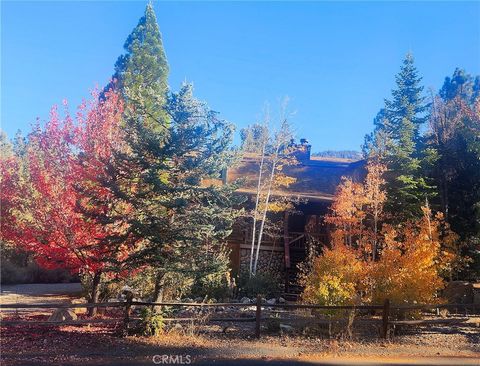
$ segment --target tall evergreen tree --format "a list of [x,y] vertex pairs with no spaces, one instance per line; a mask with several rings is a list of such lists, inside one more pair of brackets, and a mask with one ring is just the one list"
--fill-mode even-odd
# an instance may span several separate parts
[[[154,300],[161,301],[166,279],[183,275],[196,277],[200,273],[211,274],[223,267],[221,260],[224,256],[224,239],[230,234],[238,202],[238,196],[234,195],[235,186],[213,184],[211,178],[219,178],[221,173],[228,165],[233,157],[230,149],[233,127],[228,123],[217,118],[216,114],[203,103],[194,98],[191,85],[184,85],[178,93],[170,94],[165,109],[169,117],[169,125],[162,134],[152,133],[156,126],[144,125],[144,118],[149,115],[146,102],[135,102],[135,113],[128,115],[125,127],[128,137],[128,152],[118,151],[115,162],[106,169],[109,175],[102,183],[105,190],[116,198],[114,204],[104,202],[104,194],[91,195],[87,207],[111,207],[130,206],[130,211],[122,213],[112,210],[90,212],[103,222],[115,222],[125,228],[125,232],[138,238],[140,243],[135,250],[122,264],[126,270],[142,270],[151,272],[155,283]],[[122,237],[112,236],[109,240],[113,243],[118,242]]]
[[[115,84],[109,84],[105,89],[114,88],[120,90],[126,102],[127,107],[140,103],[144,104],[144,110],[148,110],[149,114],[145,117],[147,121],[157,120],[156,125],[167,125],[168,117],[163,107],[166,101],[168,88],[167,82],[169,70],[161,35],[152,4],[148,3],[145,13],[131,33],[124,44],[125,54],[120,56],[115,65],[115,72],[113,76]],[[125,110],[128,114],[129,107]]]
[[[385,118],[389,121],[385,125],[386,130],[391,134],[393,139],[409,145],[412,138],[418,141],[419,135],[419,128],[426,120],[425,113],[428,107],[425,102],[425,97],[422,95],[424,87],[420,85],[422,79],[419,75],[414,63],[414,59],[412,53],[407,53],[402,65],[400,71],[396,76],[396,89],[392,90],[392,100],[385,99]],[[409,135],[406,140],[405,135]]]
[[385,175],[387,181],[388,193],[389,198],[386,205],[386,210],[398,221],[422,216],[421,207],[426,195],[430,193],[430,187],[422,176],[421,167],[425,158],[420,133],[420,126],[426,121],[426,112],[428,107],[422,94],[421,78],[414,64],[414,58],[409,52],[404,59],[400,72],[396,76],[396,89],[392,90],[392,100],[385,100],[385,108],[381,110],[374,120],[375,130],[371,135],[367,135],[365,140],[364,151],[367,155],[376,155],[387,166],[388,170]]

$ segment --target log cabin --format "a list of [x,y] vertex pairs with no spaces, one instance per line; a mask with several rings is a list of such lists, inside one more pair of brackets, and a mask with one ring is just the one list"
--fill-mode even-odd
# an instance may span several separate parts
[[[309,243],[322,246],[328,242],[328,228],[324,223],[324,216],[328,211],[333,199],[335,191],[343,176],[350,177],[356,181],[363,179],[364,173],[364,161],[335,158],[327,158],[311,156],[311,146],[306,139],[301,139],[299,144],[295,144],[295,153],[297,164],[285,168],[283,173],[297,180],[285,190],[272,192],[273,195],[289,196],[296,201],[295,210],[279,213],[277,220],[282,222],[279,234],[263,236],[258,263],[258,272],[267,271],[281,279],[284,285],[285,295],[293,295],[300,291],[297,280],[297,265],[306,259]],[[239,163],[225,172],[223,180],[232,183],[240,178],[243,182],[237,193],[247,196],[244,209],[252,209],[255,204],[256,192],[261,156],[251,154],[243,157]],[[228,239],[228,244],[231,250],[231,266],[233,275],[237,275],[243,271],[248,271],[250,260],[252,233],[252,222],[243,221],[235,225],[232,233]]]

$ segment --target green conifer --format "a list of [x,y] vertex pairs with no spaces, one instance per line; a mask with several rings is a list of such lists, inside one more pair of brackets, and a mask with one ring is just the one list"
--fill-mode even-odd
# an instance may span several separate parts
[[[131,33],[124,44],[125,54],[120,56],[115,65],[115,73],[112,78],[116,81],[114,87],[122,93],[128,107],[141,103],[143,109],[150,111],[147,120],[156,132],[160,132],[163,126],[168,125],[168,118],[163,106],[165,106],[168,89],[168,80],[169,68],[164,49],[161,35],[152,4],[148,3],[145,13]],[[110,84],[106,87],[106,91],[114,85]]]
[[385,100],[385,108],[380,111],[374,121],[375,131],[365,139],[364,151],[367,156],[375,155],[387,165],[388,169],[385,177],[387,182],[388,192],[388,199],[386,207],[394,221],[400,222],[421,215],[421,206],[427,196],[431,195],[431,189],[422,175],[422,166],[425,155],[423,144],[420,134],[420,126],[426,121],[426,113],[428,106],[422,93],[421,79],[415,66],[412,54],[408,53],[404,60],[400,71],[396,76],[396,89],[392,90],[392,100]]

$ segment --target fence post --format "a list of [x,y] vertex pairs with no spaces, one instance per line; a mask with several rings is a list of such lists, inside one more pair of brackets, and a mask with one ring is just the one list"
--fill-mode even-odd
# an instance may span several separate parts
[[382,330],[382,334],[383,338],[388,339],[389,333],[388,335],[389,326],[390,306],[390,300],[386,299],[384,303],[382,317],[382,326],[383,324]]
[[133,293],[129,292],[126,295],[126,300],[124,318],[124,334],[127,335],[128,335],[128,325],[129,327],[131,309],[133,298]]
[[255,332],[255,336],[256,338],[260,338],[260,334],[261,318],[261,305],[262,305],[261,301],[262,299],[260,295],[257,295],[256,304],[256,317]]

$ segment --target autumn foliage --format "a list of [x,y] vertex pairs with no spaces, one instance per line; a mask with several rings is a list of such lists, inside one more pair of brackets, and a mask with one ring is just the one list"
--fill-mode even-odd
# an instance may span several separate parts
[[449,276],[465,263],[459,255],[458,239],[445,222],[441,213],[433,214],[428,206],[422,207],[423,215],[421,219],[408,221],[401,225],[388,224],[382,209],[386,198],[381,177],[384,167],[374,162],[370,162],[367,167],[367,175],[364,183],[356,183],[349,179],[344,178],[338,189],[327,220],[333,227],[331,247],[324,249],[322,254],[314,259],[310,271],[306,272],[303,278],[304,289],[303,296],[304,301],[332,305],[371,303],[378,304],[388,298],[394,303],[429,303],[437,300],[439,291],[444,287],[444,278]]
[[[457,253],[452,251],[446,246],[450,239],[442,236],[441,231],[445,224],[442,215],[438,214],[433,217],[429,207],[423,207],[423,216],[420,220],[413,222],[408,222],[399,229],[386,224],[382,231],[382,248],[380,257],[378,261],[369,263],[369,277],[371,284],[369,300],[374,303],[379,303],[388,298],[395,303],[431,303],[437,300],[439,291],[444,287],[444,280],[442,276],[444,269],[450,266],[456,259]],[[447,235],[454,235],[452,232]]]
[[305,301],[313,304],[334,305],[352,305],[358,302],[357,295],[359,289],[363,286],[362,281],[365,277],[366,265],[359,259],[356,251],[341,242],[332,248],[326,248],[321,256],[316,258],[313,263],[308,276],[304,278],[305,289],[302,296]]
[[383,178],[386,168],[383,164],[371,161],[366,166],[367,174],[364,183],[355,182],[350,178],[343,177],[341,183],[337,189],[334,201],[331,206],[331,213],[325,217],[325,221],[333,226],[332,241],[335,243],[342,243],[351,247],[353,246],[362,251],[365,256],[371,257],[374,261],[378,253],[378,246],[379,222],[383,214],[383,207],[386,201],[386,194],[383,187],[385,183]]
[[[122,255],[121,250],[103,245],[103,239],[119,228],[114,225],[106,225],[91,218],[85,218],[80,207],[85,201],[77,186],[92,190],[101,189],[96,182],[101,178],[107,162],[112,158],[113,151],[121,146],[121,132],[119,125],[123,108],[122,103],[116,94],[111,91],[103,101],[98,101],[98,95],[94,93],[91,102],[82,104],[74,118],[69,114],[66,102],[64,116],[61,117],[56,107],[51,110],[50,117],[42,129],[38,123],[35,127],[21,153],[1,160],[2,180],[2,240],[14,242],[19,246],[34,254],[38,263],[45,268],[65,268],[74,273],[82,272],[94,276],[106,270],[112,260]],[[99,206],[99,210],[108,208]]]

